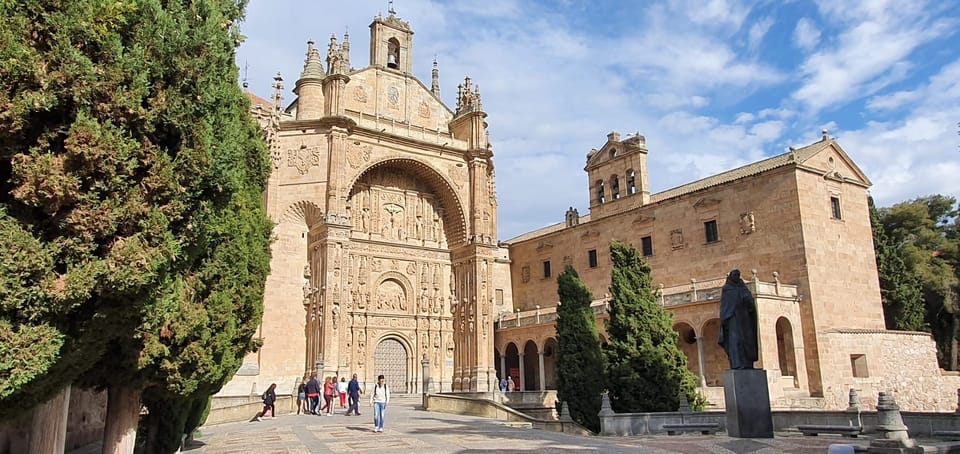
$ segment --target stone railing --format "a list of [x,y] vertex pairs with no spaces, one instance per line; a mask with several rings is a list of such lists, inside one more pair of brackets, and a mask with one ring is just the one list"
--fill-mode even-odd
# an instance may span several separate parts
[[[691,278],[690,284],[677,285],[668,287],[661,286],[659,288],[660,304],[664,307],[670,307],[701,302],[718,301],[726,278],[721,277],[700,281]],[[797,286],[784,284],[779,281],[779,272],[772,273],[773,281],[767,282],[759,280],[756,270],[751,270],[751,276],[746,282],[747,286],[755,296],[760,295],[765,296],[799,300],[803,297],[799,295]]]
[[[725,276],[699,281],[695,279],[690,279],[690,283],[666,287],[661,284],[657,290],[660,306],[665,307],[672,307],[696,303],[719,301],[722,287],[726,280]],[[502,313],[495,320],[494,330],[553,324],[556,320],[556,306],[543,308],[537,305],[535,309],[510,313]],[[750,270],[751,277],[745,282],[754,295],[787,299],[802,300],[802,295],[799,295],[797,285],[782,284],[779,280],[779,273],[772,272],[773,281],[767,282],[759,280],[756,270]],[[609,296],[603,298],[593,301],[591,305],[594,310],[594,315],[599,318],[607,315]]]
[[415,125],[408,121],[400,120],[384,116],[379,116],[368,113],[363,113],[352,110],[346,110],[345,114],[350,118],[355,120],[359,126],[395,136],[405,137],[423,142],[445,145],[451,149],[456,148],[463,149],[467,147],[467,142],[454,138],[449,131],[442,131],[439,124],[434,128]]

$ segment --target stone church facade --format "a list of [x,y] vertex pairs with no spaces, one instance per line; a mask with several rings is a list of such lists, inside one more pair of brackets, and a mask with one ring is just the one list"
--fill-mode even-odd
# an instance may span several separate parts
[[595,311],[602,334],[610,274],[609,241],[622,240],[637,246],[651,265],[663,307],[671,311],[689,367],[709,400],[722,405],[722,372],[727,360],[717,344],[719,290],[726,272],[739,267],[758,303],[761,358],[755,366],[767,370],[772,402],[779,408],[846,408],[849,389],[859,389],[867,406],[880,390],[897,392],[899,405],[908,410],[956,409],[959,376],[940,373],[932,339],[925,333],[885,331],[867,204],[868,178],[826,132],[817,143],[659,193],[650,193],[645,138],[638,133],[624,138],[614,131],[600,148],[588,153],[585,167],[591,212],[582,216],[571,208],[564,221],[503,242],[498,239],[493,154],[479,91],[468,77],[459,85],[454,109],[442,104],[437,63],[429,87],[412,76],[413,30],[391,9],[387,17],[377,16],[370,25],[369,65],[359,70],[351,67],[349,36],[331,37],[325,52],[309,41],[304,66],[294,86],[295,101],[283,105],[283,79],[277,74],[271,101],[250,95],[269,146],[273,168],[264,200],[275,225],[271,274],[266,283],[260,351],[251,355],[219,396],[250,396],[277,382],[282,392],[293,392],[302,377],[356,375],[369,386],[382,373],[395,392],[420,392],[426,390],[482,392],[495,389],[498,376],[512,375],[524,391],[545,391],[555,388],[557,276],[567,264],[574,266],[595,295]]
[[294,89],[297,99],[287,107],[282,107],[282,78],[276,76],[273,101],[253,97],[254,112],[266,132],[273,168],[265,197],[269,215],[276,224],[271,273],[266,284],[260,351],[249,356],[235,377],[219,395],[247,395],[276,382],[283,392],[293,391],[301,378],[315,373],[321,377],[358,375],[368,385],[383,373],[395,392],[420,392],[425,364],[432,389],[440,391],[487,391],[495,386],[492,321],[497,309],[510,306],[509,272],[506,251],[498,246],[494,165],[480,93],[468,77],[460,85],[455,110],[442,104],[436,62],[430,88],[412,76],[413,30],[391,10],[389,16],[375,18],[371,24],[370,65],[360,70],[351,67],[349,36],[331,38],[324,58],[312,41],[308,43],[305,64]]

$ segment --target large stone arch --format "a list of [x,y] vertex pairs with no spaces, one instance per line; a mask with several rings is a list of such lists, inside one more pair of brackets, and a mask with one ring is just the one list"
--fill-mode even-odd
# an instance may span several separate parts
[[[425,183],[437,197],[443,210],[443,218],[447,245],[454,245],[466,242],[468,232],[466,218],[465,208],[454,185],[431,165],[412,158],[390,157],[372,163],[356,175],[349,184],[350,189],[349,198],[352,200],[357,190],[357,185],[365,176],[374,171],[385,168],[392,167],[399,169]],[[463,184],[470,184],[466,180]]]

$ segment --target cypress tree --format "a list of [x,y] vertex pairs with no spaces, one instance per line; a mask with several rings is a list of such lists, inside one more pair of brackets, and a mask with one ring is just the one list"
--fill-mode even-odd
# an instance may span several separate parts
[[558,396],[560,400],[567,403],[568,409],[573,420],[595,432],[599,432],[600,426],[599,416],[603,375],[603,367],[599,336],[594,313],[591,304],[593,297],[590,291],[579,278],[575,269],[568,265],[557,278],[560,304],[557,308],[557,363],[556,367]]
[[678,410],[680,393],[686,396],[692,407],[701,408],[705,399],[696,392],[695,377],[688,371],[686,357],[677,345],[679,336],[672,326],[672,315],[657,304],[657,296],[652,287],[651,269],[632,245],[614,241],[610,246],[613,265],[610,289],[611,298],[607,325],[608,341],[603,350],[606,367],[607,385],[613,410],[617,412],[657,412]]
[[929,331],[925,318],[925,308],[923,303],[922,286],[919,278],[914,271],[908,268],[902,257],[902,253],[891,240],[881,221],[880,214],[876,208],[872,197],[868,197],[868,201],[876,258],[882,303],[886,327],[893,330]]
[[241,37],[237,28],[245,2],[232,0],[32,1],[0,1],[0,238],[11,240],[13,254],[0,258],[0,339],[33,340],[5,345],[14,361],[0,361],[0,418],[8,418],[48,399],[62,387],[69,384],[109,389],[111,401],[126,402],[108,416],[106,449],[131,450],[130,432],[136,426],[141,400],[152,415],[167,415],[172,423],[154,427],[152,452],[170,452],[179,434],[200,423],[207,401],[236,371],[244,354],[258,346],[252,338],[261,318],[263,285],[268,272],[270,223],[261,204],[269,166],[265,146],[248,112],[249,104],[238,86],[234,50]]

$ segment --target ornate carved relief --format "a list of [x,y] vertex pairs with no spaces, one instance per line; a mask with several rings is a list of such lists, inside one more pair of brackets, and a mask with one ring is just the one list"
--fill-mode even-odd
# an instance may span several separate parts
[[462,189],[467,179],[467,175],[465,167],[455,165],[448,168],[448,175],[451,181],[458,190]]
[[387,279],[380,284],[377,290],[377,301],[376,310],[407,311],[407,297],[403,286],[398,282],[392,279]]
[[740,216],[740,233],[745,235],[752,233],[756,231],[756,227],[754,214],[753,210],[749,212],[743,213]]
[[399,106],[400,93],[398,88],[396,86],[392,86],[388,88],[387,95],[387,99],[389,104],[391,108],[398,108]]
[[671,241],[671,245],[672,249],[680,249],[684,247],[682,229],[673,229],[670,235]]
[[358,102],[363,103],[367,103],[368,97],[365,89],[363,85],[359,85],[354,88],[353,93],[354,99]]
[[301,144],[299,148],[288,150],[287,154],[288,158],[288,167],[295,167],[301,175],[306,174],[311,167],[319,167],[320,161],[321,148],[318,146],[307,147],[305,144]]
[[372,152],[372,145],[363,145],[359,142],[354,142],[347,154],[347,161],[351,168],[355,169],[359,168],[368,161]]
[[419,105],[418,109],[418,113],[421,118],[429,119],[431,116],[431,111],[430,107],[427,102],[422,100]]

